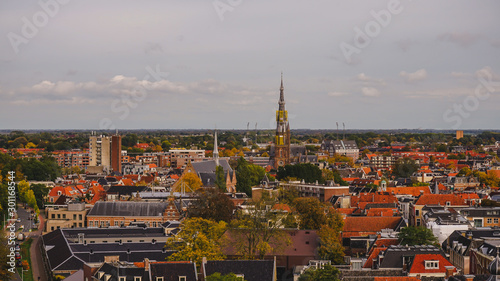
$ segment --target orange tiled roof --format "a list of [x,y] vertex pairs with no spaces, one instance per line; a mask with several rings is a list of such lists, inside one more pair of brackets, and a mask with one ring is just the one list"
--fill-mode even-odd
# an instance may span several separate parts
[[430,190],[428,186],[418,186],[416,187],[388,187],[387,186],[386,191],[392,194],[393,193],[396,195],[405,195],[420,196],[422,190],[423,194],[431,194]]
[[377,259],[376,258],[379,254],[381,251],[385,251],[388,248],[386,247],[375,247],[373,248],[372,248],[371,252],[368,257],[367,260],[364,265],[363,268],[372,268],[373,264],[373,259]]
[[445,206],[447,201],[453,206],[464,205],[468,205],[468,201],[474,199],[479,199],[478,195],[474,193],[463,193],[459,194],[425,194],[420,197],[414,205],[440,205]]
[[416,277],[404,276],[392,276],[390,277],[373,277],[373,281],[420,281],[420,278]]
[[342,214],[349,215],[353,213],[356,209],[357,208],[338,208],[335,210]]
[[367,174],[371,172],[371,168],[367,167],[364,167],[362,168],[365,174]]
[[401,222],[402,218],[400,217],[346,217],[344,220],[344,225],[343,232],[377,232],[387,228],[391,229],[395,229],[397,225]]
[[[445,266],[454,266],[448,260],[441,255],[439,254],[417,254],[414,258],[412,265],[409,272],[412,273],[445,273],[446,271]],[[429,260],[439,261],[439,267],[436,269],[425,269],[425,261],[431,261]],[[454,271],[455,273],[456,271],[456,267]]]
[[274,210],[281,210],[286,211],[290,213],[291,212],[291,208],[286,204],[280,204],[279,203],[275,204],[272,208]]
[[120,181],[124,184],[122,185],[129,186],[130,186],[134,184],[132,179],[126,178],[124,178]]
[[386,217],[390,217],[394,215],[394,213],[397,213],[397,209],[387,208],[372,208],[368,210],[367,209],[366,216],[375,216],[380,217],[378,216]]
[[346,178],[342,178],[343,180],[349,183],[357,179],[360,179],[356,177],[348,177]]
[[359,206],[359,203],[363,202],[370,203],[396,203],[398,202],[397,198],[393,195],[389,193],[378,192],[376,193],[371,193],[361,194],[357,196],[352,196],[351,199],[351,206]]

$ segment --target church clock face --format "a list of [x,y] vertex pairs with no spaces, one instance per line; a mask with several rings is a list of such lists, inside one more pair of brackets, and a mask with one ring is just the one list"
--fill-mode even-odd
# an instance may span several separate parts
[[283,166],[284,165],[284,161],[281,160],[278,162],[279,166]]

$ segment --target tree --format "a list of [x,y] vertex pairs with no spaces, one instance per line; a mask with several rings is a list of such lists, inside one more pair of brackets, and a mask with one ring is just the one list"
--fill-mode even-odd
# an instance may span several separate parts
[[286,214],[271,211],[266,205],[266,201],[262,200],[254,203],[244,212],[241,211],[237,213],[237,218],[231,222],[231,227],[229,230],[229,234],[232,239],[232,243],[239,255],[246,259],[263,259],[265,255],[283,252],[291,242],[287,233],[282,229],[283,223],[283,219]]
[[224,171],[223,167],[219,165],[219,166],[216,167],[215,175],[216,174],[215,184],[218,189],[223,192],[226,192],[227,189],[226,184],[226,180]]
[[32,184],[31,187],[34,193],[37,205],[39,209],[43,209],[44,207],[44,199],[48,194],[50,192],[50,188],[47,187],[43,184]]
[[277,175],[278,180],[282,180],[293,177],[303,180],[308,183],[313,183],[317,181],[320,183],[324,183],[321,170],[316,166],[310,163],[303,164],[287,165],[279,167]]
[[299,229],[320,229],[321,226],[327,223],[327,217],[325,214],[324,208],[317,198],[313,197],[300,197],[295,200],[294,205],[299,217]]
[[165,246],[168,249],[178,251],[171,255],[167,258],[172,261],[184,261],[189,260],[201,264],[202,258],[205,257],[209,260],[223,260],[225,257],[222,252],[223,240],[224,242],[223,235],[226,230],[226,223],[222,221],[216,222],[200,218],[187,218],[182,224],[181,231],[172,239],[168,240]]
[[334,229],[327,225],[323,225],[319,231],[318,235],[320,239],[320,245],[318,249],[318,253],[321,259],[333,261],[331,262],[335,264],[340,264],[344,262],[344,249],[340,242],[340,233],[335,231]]
[[27,194],[30,189],[30,187],[29,183],[24,180],[18,183],[18,195],[21,202],[23,202],[27,203]]
[[199,189],[196,193],[198,197],[188,209],[187,213],[188,217],[198,217],[209,220],[212,220],[216,222],[221,221],[230,222],[233,216],[233,212],[235,208],[234,205],[228,197],[228,196],[216,189],[210,188],[205,189]]
[[338,269],[330,265],[327,264],[322,267],[317,269],[312,267],[308,269],[300,276],[298,280],[301,281],[339,281],[340,279],[340,273]]
[[215,273],[210,275],[206,277],[205,281],[246,281],[246,279],[242,279],[241,277],[237,277],[234,273],[230,273],[225,275],[220,275],[222,274],[217,272]]
[[413,159],[409,158],[401,158],[396,161],[396,162],[395,166],[393,170],[393,174],[398,177],[407,178],[409,178],[413,173],[417,171],[419,167]]
[[176,182],[174,186],[174,190],[178,192],[180,191],[183,185],[186,185],[186,190],[187,192],[189,188],[191,191],[195,191],[199,189],[203,184],[201,180],[195,173],[191,172],[187,172]]
[[438,245],[438,240],[433,234],[431,230],[425,227],[421,226],[411,226],[403,228],[399,231],[398,237],[400,244],[405,245]]
[[236,177],[237,181],[236,186],[236,190],[240,192],[244,192],[251,197],[251,188],[259,184],[265,174],[265,170],[261,167],[250,163],[242,157],[240,157],[237,164],[236,173]]

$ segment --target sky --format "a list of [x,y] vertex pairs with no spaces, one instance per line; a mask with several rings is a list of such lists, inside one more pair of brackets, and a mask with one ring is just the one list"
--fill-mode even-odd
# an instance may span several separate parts
[[269,128],[275,128],[275,112],[278,106],[280,79],[283,72],[286,105],[291,129],[335,129],[337,121],[352,129],[500,129],[500,16],[500,1],[424,1],[398,0],[372,1],[221,0],[161,1],[112,0],[104,1],[47,0],[33,1],[1,0],[0,9],[0,129],[211,129],[215,127],[222,129]]

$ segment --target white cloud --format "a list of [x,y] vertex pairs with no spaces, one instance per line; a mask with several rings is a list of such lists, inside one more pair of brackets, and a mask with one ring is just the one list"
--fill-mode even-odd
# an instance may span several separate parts
[[16,90],[18,94],[12,97],[14,103],[19,104],[27,104],[33,101],[41,103],[64,103],[68,104],[89,103],[96,101],[98,99],[105,102],[111,102],[110,99],[114,99],[126,96],[144,96],[156,99],[163,98],[166,94],[170,97],[178,96],[188,100],[193,100],[206,103],[211,102],[215,102],[219,105],[223,103],[230,105],[256,105],[264,103],[264,98],[273,95],[277,95],[275,91],[264,91],[220,82],[213,79],[209,79],[193,82],[177,82],[166,80],[153,81],[143,80],[139,80],[135,77],[127,77],[123,75],[116,75],[110,79],[96,82],[92,81],[77,83],[70,81],[43,81],[30,87],[26,87]]
[[362,93],[364,96],[373,97],[377,97],[381,95],[380,91],[375,88],[371,87],[363,87],[362,89]]
[[338,97],[350,95],[349,93],[345,92],[330,92],[326,95],[333,97]]
[[412,73],[408,73],[404,71],[401,71],[400,74],[401,77],[405,78],[406,82],[414,82],[424,80],[427,76],[427,72],[425,69],[421,69]]

